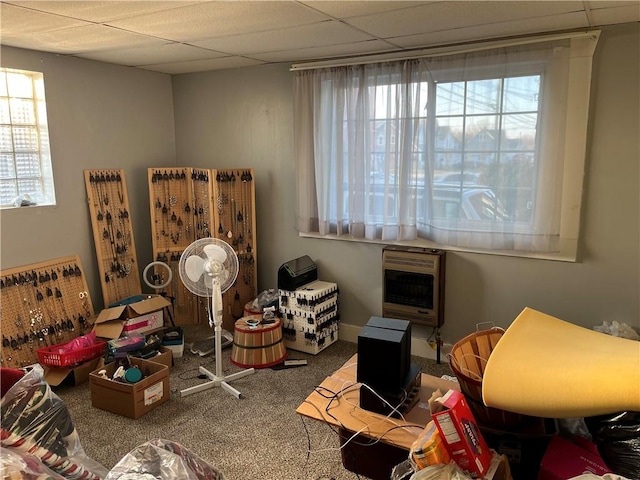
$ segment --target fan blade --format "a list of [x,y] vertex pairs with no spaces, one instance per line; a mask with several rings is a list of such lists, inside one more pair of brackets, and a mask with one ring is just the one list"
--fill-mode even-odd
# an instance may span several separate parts
[[204,272],[204,268],[205,260],[197,255],[191,255],[186,259],[185,264],[185,272],[190,280],[193,282],[197,282]]
[[204,278],[204,282],[207,289],[210,291],[213,289],[213,285],[214,279],[212,276],[206,275]]
[[215,260],[223,264],[227,259],[227,254],[223,248],[218,245],[213,244],[209,244],[203,247],[203,251],[204,250],[209,260]]

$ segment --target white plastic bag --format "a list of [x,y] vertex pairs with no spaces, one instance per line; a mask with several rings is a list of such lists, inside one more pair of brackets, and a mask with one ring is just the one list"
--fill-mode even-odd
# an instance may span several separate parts
[[37,363],[32,369],[13,385],[2,398],[0,405],[1,446],[21,455],[30,455],[37,458],[47,467],[68,480],[100,480],[107,474],[107,469],[87,456],[84,451],[68,411],[64,403],[51,389],[44,379],[44,369]]
[[625,323],[621,323],[614,320],[610,322],[605,320],[602,325],[598,326],[594,326],[592,329],[598,332],[607,334],[618,337],[634,340],[640,340],[640,335],[629,325]]
[[224,475],[195,454],[178,443],[162,439],[154,439],[136,447],[119,461],[117,465],[113,467],[104,480],[225,480]]

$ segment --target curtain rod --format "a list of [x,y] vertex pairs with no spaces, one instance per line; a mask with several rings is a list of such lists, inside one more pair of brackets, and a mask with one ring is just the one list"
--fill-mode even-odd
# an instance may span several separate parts
[[359,56],[294,64],[290,67],[290,71],[299,71],[335,67],[339,67],[393,61],[435,57],[456,54],[470,53],[480,51],[528,44],[570,39],[587,38],[592,37],[597,40],[600,34],[600,29],[590,29],[590,30],[535,36],[498,40],[491,40],[466,44],[449,45],[406,51],[399,51],[388,53]]

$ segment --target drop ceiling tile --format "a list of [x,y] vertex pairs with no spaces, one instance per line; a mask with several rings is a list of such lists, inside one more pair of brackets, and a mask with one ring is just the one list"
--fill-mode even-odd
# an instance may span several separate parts
[[249,33],[312,23],[329,19],[324,15],[295,2],[283,1],[214,1],[184,7],[165,12],[160,12],[109,22],[112,26],[175,41],[190,41],[235,34]]
[[162,40],[121,30],[106,26],[95,24],[91,25],[37,33],[27,36],[24,43],[29,43],[21,47],[54,53],[75,54],[82,53],[113,50],[120,48],[126,48],[159,45],[167,42]]
[[397,50],[397,48],[381,40],[372,40],[370,41],[353,43],[346,45],[336,45],[275,52],[263,53],[252,55],[252,57],[267,62],[303,62],[309,60],[314,60],[345,57],[349,56],[388,52],[393,50]]
[[618,6],[611,8],[605,8],[595,9],[591,11],[592,18],[595,24],[600,25],[605,25],[619,23],[636,22],[640,21],[640,3],[622,6]]
[[589,26],[585,12],[576,12],[546,17],[511,21],[491,24],[444,30],[414,35],[385,39],[389,42],[404,48],[415,48],[464,42],[519,35],[539,33],[543,31],[548,32],[578,28],[585,28]]
[[189,43],[199,46],[238,55],[279,51],[293,48],[298,49],[359,42],[373,39],[372,37],[338,21],[326,21],[307,25],[275,30],[216,38],[208,40],[194,41]]
[[57,16],[17,6],[12,5],[2,2],[0,5],[0,34],[3,43],[8,44],[10,43],[5,43],[5,39],[15,39],[33,33],[49,31],[87,25],[87,23],[79,20]]
[[165,63],[173,63],[217,58],[227,56],[226,54],[179,43],[168,43],[163,45],[147,47],[121,49],[109,51],[95,52],[79,55],[80,57],[105,62],[130,66],[136,66],[160,64]]
[[403,1],[400,0],[396,1],[305,1],[301,2],[334,18],[341,19],[384,12],[426,4],[434,2],[422,1]]
[[471,26],[552,15],[582,10],[582,2],[560,1],[529,1],[519,2],[483,1],[444,1],[385,13],[347,19],[345,22],[381,38],[386,38],[466,27]]
[[95,22],[100,22],[176,8],[196,3],[195,1],[121,1],[75,0],[71,1],[65,0],[48,1],[30,0],[8,0],[9,3],[26,7],[35,10],[39,10],[71,18]]
[[640,8],[640,1],[638,0],[628,1],[605,0],[603,1],[586,1],[585,4],[588,8],[593,9],[608,8],[612,8],[626,6],[631,6],[635,5],[638,8]]
[[222,69],[243,67],[259,65],[264,63],[262,61],[235,56],[228,56],[228,57],[206,60],[201,60],[184,62],[180,62],[140,66],[140,68],[169,74],[179,74],[199,72]]

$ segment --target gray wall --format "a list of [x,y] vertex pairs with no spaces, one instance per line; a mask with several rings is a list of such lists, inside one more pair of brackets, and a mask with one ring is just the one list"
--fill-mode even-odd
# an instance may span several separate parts
[[[58,207],[1,211],[0,216],[2,269],[79,253],[88,276],[94,305],[102,306],[82,169],[125,168],[139,262],[142,267],[151,260],[147,167],[176,165],[215,168],[254,168],[256,175],[257,215],[257,253],[260,290],[276,287],[277,268],[285,261],[307,254],[317,262],[320,278],[339,283],[342,325],[362,326],[371,315],[381,314],[381,245],[300,238],[294,228],[294,165],[292,127],[292,77],[287,65],[262,66],[171,77],[127,68],[10,48],[2,48],[2,65],[44,71],[58,203]],[[572,263],[450,252],[447,258],[446,321],[443,331],[444,342],[452,343],[475,329],[476,323],[488,321],[506,327],[526,305],[587,328],[612,319],[640,327],[640,203],[639,192],[640,170],[639,24],[605,28],[595,55],[580,262]]]
[[1,240],[0,247],[1,268],[5,269],[78,254],[86,274],[94,307],[102,309],[102,296],[84,179],[84,169],[124,169],[139,265],[148,265],[152,257],[147,167],[175,165],[174,126],[171,79],[169,75],[8,47],[1,47],[1,66],[44,72],[51,151],[57,200],[57,206],[1,210],[0,215]]

